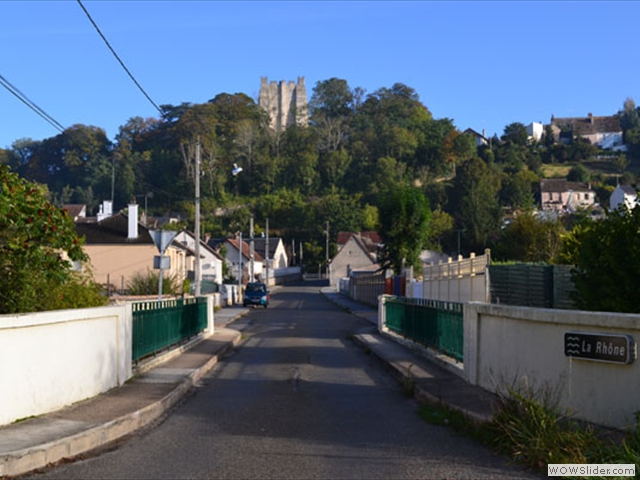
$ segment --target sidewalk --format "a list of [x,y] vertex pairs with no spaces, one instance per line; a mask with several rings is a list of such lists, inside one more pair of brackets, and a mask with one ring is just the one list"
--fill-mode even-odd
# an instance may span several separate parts
[[453,370],[462,368],[450,362],[429,354],[425,348],[392,333],[381,334],[377,327],[377,309],[353,301],[337,292],[331,287],[326,287],[321,290],[323,296],[341,308],[370,322],[373,326],[364,328],[354,334],[355,341],[367,348],[375,356],[388,366],[396,378],[402,383],[411,387],[417,400],[421,402],[430,402],[441,403],[461,412],[469,418],[479,422],[486,422],[492,418],[497,399],[496,395],[481,388],[468,383]]
[[[127,383],[106,393],[52,413],[0,428],[0,477],[20,475],[104,446],[158,420],[188,392],[193,385],[239,342],[246,324],[241,318],[250,310],[236,306],[222,309],[215,313],[215,333],[188,347],[172,353],[147,365]],[[400,382],[412,388],[418,401],[443,403],[462,412],[473,420],[485,421],[491,418],[496,398],[493,394],[467,383],[450,370],[458,367],[427,358],[421,349],[397,336],[379,333],[377,327],[377,309],[354,302],[328,287],[320,290],[323,296],[341,308],[368,321],[368,325],[354,333],[354,340],[368,350],[385,364]]]

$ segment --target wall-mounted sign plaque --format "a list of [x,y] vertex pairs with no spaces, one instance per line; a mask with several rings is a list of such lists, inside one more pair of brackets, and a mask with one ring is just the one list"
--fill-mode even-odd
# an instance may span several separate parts
[[621,334],[594,333],[580,332],[566,332],[564,335],[564,345],[565,355],[576,358],[600,361],[623,364],[629,364],[633,362],[637,355],[636,348],[636,343],[631,335]]

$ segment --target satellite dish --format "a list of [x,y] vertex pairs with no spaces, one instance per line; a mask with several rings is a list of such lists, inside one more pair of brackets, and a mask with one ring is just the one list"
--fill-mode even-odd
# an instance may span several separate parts
[[232,174],[235,176],[239,174],[239,173],[243,171],[242,167],[239,167],[235,162],[233,165],[234,167],[232,171]]

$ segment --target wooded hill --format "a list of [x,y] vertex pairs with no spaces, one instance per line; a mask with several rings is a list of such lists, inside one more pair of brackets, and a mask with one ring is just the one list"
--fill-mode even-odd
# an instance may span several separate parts
[[[310,125],[276,132],[268,128],[266,113],[246,93],[221,94],[204,104],[163,105],[161,118],[130,118],[111,142],[102,128],[78,124],[44,141],[18,140],[7,150],[0,150],[0,161],[25,178],[47,185],[55,205],[84,203],[92,214],[103,200],[113,198],[115,210],[125,207],[133,199],[147,203],[150,215],[181,214],[187,227],[193,228],[195,145],[201,143],[201,206],[203,231],[217,237],[248,229],[249,217],[253,214],[258,236],[269,218],[271,234],[304,243],[305,257],[311,266],[324,259],[325,229],[329,221],[332,243],[339,231],[375,230],[379,226],[378,209],[380,194],[390,186],[412,185],[428,198],[432,214],[426,246],[450,253],[480,251],[501,239],[504,212],[532,209],[543,165],[579,164],[597,154],[597,148],[576,138],[570,145],[556,144],[547,133],[540,142],[529,142],[523,123],[508,124],[500,138],[494,137],[486,146],[476,147],[476,137],[463,133],[450,118],[435,119],[411,87],[399,83],[367,94],[360,88],[351,88],[345,80],[334,78],[316,83],[309,102]],[[605,161],[613,173],[623,174],[637,157],[640,122],[637,108],[628,101],[619,113],[632,144],[629,153]],[[569,173],[581,181],[587,176],[602,197],[613,188],[616,180],[575,167]],[[230,175],[234,163],[244,168],[239,176]],[[628,171],[626,181],[636,181]]]

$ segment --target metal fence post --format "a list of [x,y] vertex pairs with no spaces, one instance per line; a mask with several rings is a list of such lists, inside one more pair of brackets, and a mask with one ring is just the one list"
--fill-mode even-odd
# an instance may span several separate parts
[[386,324],[386,306],[385,308],[386,300],[386,295],[383,294],[378,297],[378,329],[381,334],[387,331]]

